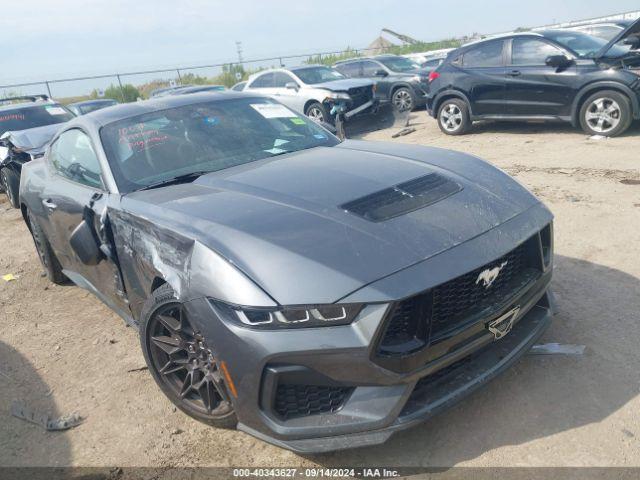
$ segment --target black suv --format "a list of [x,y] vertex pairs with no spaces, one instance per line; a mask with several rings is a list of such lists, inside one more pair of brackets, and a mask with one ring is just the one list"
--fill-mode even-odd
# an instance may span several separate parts
[[640,19],[617,35],[610,42],[581,32],[566,30],[554,30],[517,34],[490,39],[467,45],[450,53],[442,65],[429,75],[428,113],[437,119],[440,128],[445,134],[456,135],[466,133],[474,120],[562,120],[580,126],[589,134],[613,136],[623,133],[634,119],[640,118]]
[[373,80],[376,85],[376,96],[382,102],[391,102],[397,111],[410,111],[417,107],[425,105],[430,69],[424,69],[408,58],[395,55],[382,55],[373,57],[363,57],[336,63],[333,67],[347,77],[356,78],[365,78]]
[[75,116],[65,107],[51,100],[45,95],[34,95],[0,99],[0,188],[4,189],[12,206],[18,208],[18,195],[22,165],[34,158],[42,155],[47,144],[57,131],[59,124],[69,121]]

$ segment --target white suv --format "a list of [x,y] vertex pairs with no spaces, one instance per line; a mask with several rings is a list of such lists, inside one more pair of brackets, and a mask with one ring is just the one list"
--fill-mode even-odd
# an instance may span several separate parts
[[333,123],[335,116],[335,107],[339,107],[344,112],[344,118],[347,119],[359,113],[367,111],[375,111],[378,102],[374,98],[374,84],[371,80],[347,78],[335,69],[319,65],[310,65],[288,69],[281,68],[262,71],[250,77],[243,91],[265,94],[272,97],[292,109],[303,113],[315,121],[329,123]]

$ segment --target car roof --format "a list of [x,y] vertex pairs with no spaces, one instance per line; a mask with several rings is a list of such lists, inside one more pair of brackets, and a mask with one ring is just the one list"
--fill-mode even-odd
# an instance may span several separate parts
[[115,105],[107,109],[98,110],[88,115],[77,117],[68,123],[69,127],[76,126],[87,126],[96,129],[115,122],[140,115],[190,105],[214,101],[219,101],[236,98],[245,98],[249,97],[264,98],[259,95],[251,95],[244,92],[234,92],[229,90],[218,92],[213,91],[183,95],[167,96],[129,103]]
[[17,109],[34,108],[40,107],[44,105],[60,105],[54,101],[49,100],[47,101],[25,102],[14,103],[0,104],[0,111],[8,111]]
[[534,37],[543,37],[542,33],[538,31],[527,31],[525,32],[514,32],[506,33],[490,36],[480,39],[472,41],[461,46],[460,49],[464,49],[468,47],[478,45],[487,42],[498,40],[503,40],[513,38],[525,37],[529,36]]

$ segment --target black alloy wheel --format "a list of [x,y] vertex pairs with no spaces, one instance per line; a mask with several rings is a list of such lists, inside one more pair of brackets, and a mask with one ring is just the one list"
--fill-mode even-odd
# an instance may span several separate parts
[[[160,304],[149,317],[143,329],[143,345],[146,361],[157,383],[173,403],[187,414],[205,423],[218,427],[229,428],[235,426],[236,420],[229,393],[221,367],[202,334],[193,327],[182,304],[171,297],[168,302],[160,298]],[[156,298],[168,292],[173,296],[173,291],[165,285],[154,292]]]

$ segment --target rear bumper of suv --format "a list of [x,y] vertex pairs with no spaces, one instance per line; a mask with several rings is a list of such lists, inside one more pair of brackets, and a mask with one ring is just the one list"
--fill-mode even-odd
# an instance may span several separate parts
[[[389,276],[347,297],[342,301],[367,304],[352,324],[332,327],[265,330],[240,326],[216,301],[202,298],[185,303],[189,317],[193,319],[217,358],[228,366],[229,379],[234,385],[233,405],[239,421],[238,428],[271,443],[299,452],[320,452],[382,443],[394,432],[413,426],[455,403],[511,365],[541,336],[551,321],[554,303],[549,287],[552,274],[552,229],[550,212],[539,204],[494,229],[416,265]],[[371,295],[386,298],[376,303]]]

